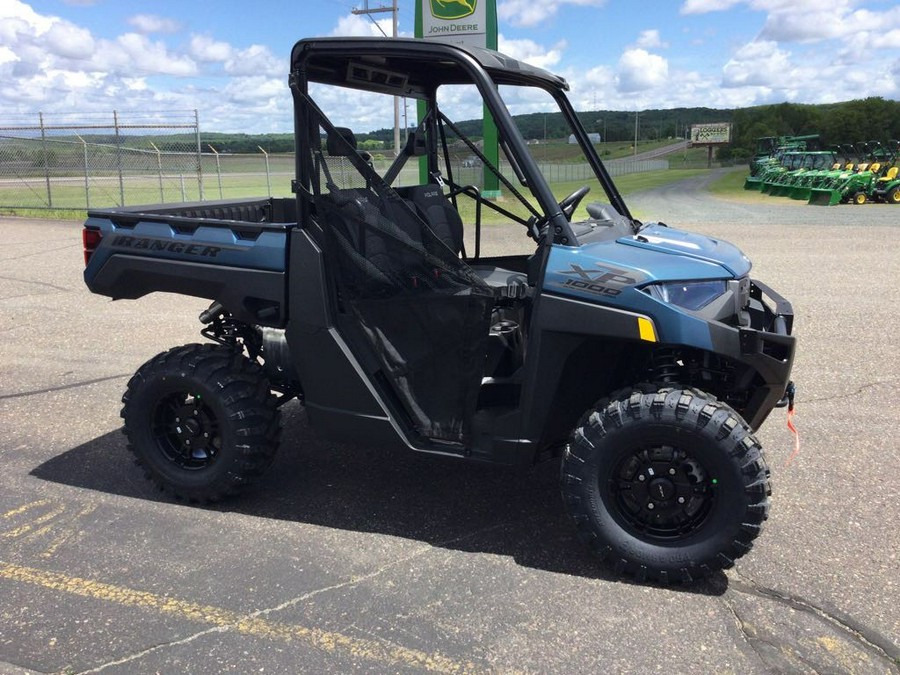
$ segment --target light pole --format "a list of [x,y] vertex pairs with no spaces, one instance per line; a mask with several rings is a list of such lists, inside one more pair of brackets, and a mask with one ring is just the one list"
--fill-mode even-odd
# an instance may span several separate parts
[[602,122],[603,128],[601,139],[601,143],[606,143],[606,123],[605,118],[596,119],[595,125],[597,125],[599,130],[599,126]]
[[[364,15],[368,17],[383,35],[387,36],[381,27],[371,16],[373,13],[392,12],[393,22],[393,38],[398,38],[398,0],[392,0],[392,6],[382,6],[375,8],[369,8],[368,0],[364,0],[364,9],[353,8],[351,11],[353,15]],[[400,151],[400,98],[394,95],[394,147],[395,155],[399,157]]]
[[638,152],[638,140],[639,118],[639,113],[636,109],[635,114],[635,124],[634,147],[634,156],[637,156]]

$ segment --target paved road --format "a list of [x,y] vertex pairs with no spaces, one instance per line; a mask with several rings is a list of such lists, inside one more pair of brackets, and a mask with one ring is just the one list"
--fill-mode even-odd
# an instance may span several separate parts
[[663,588],[620,581],[588,558],[562,512],[553,464],[522,472],[494,469],[327,442],[312,433],[299,406],[287,407],[283,451],[256,490],[219,508],[198,508],[173,502],[154,492],[125,454],[117,403],[128,377],[141,362],[171,345],[197,340],[195,316],[206,303],[188,298],[162,296],[114,303],[91,295],[82,287],[79,225],[0,218],[0,463],[0,672],[27,669],[45,672],[612,672],[896,672],[900,649],[900,533],[900,460],[897,443],[900,366],[896,308],[900,306],[900,210],[885,206],[815,209],[786,202],[729,202],[698,197],[691,183],[632,198],[637,213],[735,241],[756,260],[755,272],[795,302],[800,346],[796,368],[801,454],[788,468],[783,465],[792,448],[782,412],[776,412],[760,434],[773,467],[775,496],[770,520],[755,549],[731,571],[691,588]]

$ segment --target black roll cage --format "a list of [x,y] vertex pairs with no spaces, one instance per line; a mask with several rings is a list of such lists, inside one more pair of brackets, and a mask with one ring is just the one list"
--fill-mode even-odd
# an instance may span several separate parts
[[569,125],[613,207],[631,221],[630,213],[564,93],[569,88],[564,79],[491,50],[470,48],[424,40],[376,38],[312,38],[299,41],[292,50],[289,82],[294,98],[296,152],[296,177],[294,188],[297,194],[300,222],[309,222],[310,202],[305,196],[311,193],[313,176],[309,158],[313,137],[306,103],[309,83],[320,83],[424,100],[428,109],[427,125],[429,176],[437,173],[437,116],[433,114],[438,86],[446,84],[474,84],[497,125],[505,150],[516,162],[545,215],[543,221],[552,235],[544,238],[545,250],[553,243],[573,246],[577,241],[570,224],[527,148],[498,92],[498,85],[530,86],[542,88],[552,96]]

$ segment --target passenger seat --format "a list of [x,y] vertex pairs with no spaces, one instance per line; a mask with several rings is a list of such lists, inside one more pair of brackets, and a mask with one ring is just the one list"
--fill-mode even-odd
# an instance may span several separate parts
[[403,198],[412,202],[435,235],[458,257],[463,250],[463,224],[460,216],[449,200],[443,193],[441,186],[433,184],[411,186],[397,189],[398,194]]

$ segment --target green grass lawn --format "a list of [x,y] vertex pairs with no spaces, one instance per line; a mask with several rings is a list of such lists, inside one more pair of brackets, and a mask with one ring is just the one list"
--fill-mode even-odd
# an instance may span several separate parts
[[[37,208],[0,208],[0,215],[12,215],[53,219],[81,219],[87,210],[83,188],[76,180],[68,184],[54,186],[52,210],[38,207],[45,202],[38,183],[29,187],[37,190],[35,201]],[[158,179],[151,177],[129,178],[124,182],[125,202],[132,205],[199,200],[200,196],[196,181],[185,181],[183,191],[181,182],[176,179],[165,179],[161,193]],[[267,194],[266,176],[255,174],[233,174],[222,172],[220,193],[218,176],[206,174],[204,178],[204,197],[208,200],[256,197]],[[690,169],[686,170],[664,170],[625,175],[614,179],[619,190],[624,195],[692,177],[707,171]],[[593,201],[607,201],[597,180],[559,182],[551,185],[554,195],[560,200],[586,183],[592,189],[575,215],[576,219],[587,219],[585,205]],[[118,180],[108,179],[91,185],[91,206],[95,208],[112,208],[120,199]],[[289,175],[271,176],[271,191],[276,196],[290,196]],[[507,195],[497,203],[526,218],[529,212],[514,198]],[[474,222],[475,208],[469,200],[460,200],[460,212],[466,222]],[[484,223],[504,222],[507,218],[489,209],[483,209]],[[523,194],[527,194],[527,189],[519,188]]]

